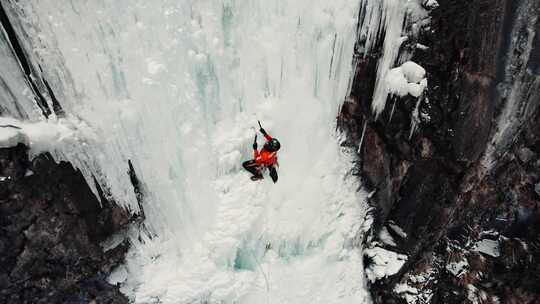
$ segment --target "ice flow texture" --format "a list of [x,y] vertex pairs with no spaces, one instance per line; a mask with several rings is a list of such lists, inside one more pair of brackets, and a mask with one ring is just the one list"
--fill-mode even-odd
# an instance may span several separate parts
[[[55,157],[69,160],[81,170],[91,185],[95,179],[117,201],[135,211],[139,208],[127,172],[129,159],[145,189],[145,206],[149,224],[160,233],[174,232],[170,236],[176,238],[180,247],[189,246],[211,220],[218,200],[207,186],[212,179],[230,169],[220,159],[220,151],[227,144],[249,147],[249,134],[230,134],[226,129],[242,115],[256,113],[268,122],[269,130],[280,136],[285,145],[310,137],[309,145],[326,144],[328,139],[315,136],[319,128],[332,128],[337,110],[347,91],[350,73],[359,1],[158,1],[72,1],[70,5],[53,0],[43,1],[7,2],[3,4],[24,48],[33,63],[40,66],[68,118],[84,121],[95,134],[89,139],[81,139],[81,144],[57,149]],[[17,98],[29,119],[38,120],[41,116],[27,95]],[[320,112],[316,125],[297,125],[306,129],[294,129],[294,120]],[[280,118],[265,116],[259,105],[265,101],[275,102]],[[11,79],[17,93],[22,91],[20,75],[13,72]],[[216,147],[220,135],[238,136]],[[242,157],[248,157],[247,150],[240,150]],[[17,71],[13,62],[9,62],[12,71]]]

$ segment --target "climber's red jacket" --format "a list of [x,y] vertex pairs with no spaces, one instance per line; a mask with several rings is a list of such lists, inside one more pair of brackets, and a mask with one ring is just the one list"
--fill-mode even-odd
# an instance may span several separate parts
[[[257,165],[274,166],[277,162],[277,152],[270,152],[263,148],[260,152],[256,149],[254,149],[254,159]],[[273,140],[272,139],[271,135],[266,134],[264,136],[267,141]]]

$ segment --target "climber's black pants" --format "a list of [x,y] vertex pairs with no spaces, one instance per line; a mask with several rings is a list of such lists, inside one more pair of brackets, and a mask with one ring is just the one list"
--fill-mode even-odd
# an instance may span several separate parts
[[246,161],[242,164],[244,168],[245,169],[249,172],[253,174],[253,176],[260,176],[262,175],[260,171],[261,171],[262,167],[261,165],[257,165],[255,161],[256,160],[248,160],[250,161]]
[[[244,168],[244,169],[253,174],[253,176],[261,177],[262,175],[261,170],[262,172],[263,166],[261,165],[257,165],[255,161],[256,160],[248,160],[250,161],[246,161],[242,164]],[[274,166],[266,166],[269,170],[269,174],[272,179],[275,184],[278,180],[278,176],[277,171]]]

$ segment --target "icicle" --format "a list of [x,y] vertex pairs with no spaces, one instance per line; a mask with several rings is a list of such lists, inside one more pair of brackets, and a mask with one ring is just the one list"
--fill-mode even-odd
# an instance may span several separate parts
[[362,132],[361,138],[359,143],[357,152],[360,154],[361,152],[362,147],[365,134],[367,126],[367,119],[364,123],[363,129]]
[[360,39],[365,40],[365,55],[367,55],[374,47],[381,34],[384,34],[384,38],[382,50],[382,55],[378,63],[378,68],[374,94],[373,96],[372,109],[377,117],[385,108],[388,91],[384,80],[388,72],[395,62],[398,56],[400,46],[407,38],[402,36],[402,28],[406,14],[406,1],[402,0],[364,0],[362,6],[364,9],[362,13],[364,17],[360,30]]
[[423,97],[419,97],[421,98],[418,98],[416,105],[411,115],[411,122],[410,131],[409,140],[411,139],[417,127],[420,122],[419,113],[419,108],[421,103],[423,99]]
[[384,18],[385,36],[383,46],[383,54],[379,61],[374,96],[373,94],[372,108],[377,118],[385,107],[388,94],[388,90],[386,86],[385,79],[388,72],[394,64],[399,53],[399,49],[403,40],[401,39],[402,27],[405,15],[405,11],[404,6],[401,0],[385,0],[383,8],[385,12]]
[[390,123],[393,117],[394,111],[395,113],[396,102],[395,98],[392,98],[393,101],[392,106],[391,112],[388,120],[388,123]]

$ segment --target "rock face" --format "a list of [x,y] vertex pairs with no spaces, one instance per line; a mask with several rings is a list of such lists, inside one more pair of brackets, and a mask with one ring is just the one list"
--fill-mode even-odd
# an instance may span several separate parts
[[44,154],[29,162],[25,145],[20,144],[16,148],[0,148],[0,303],[91,303],[128,303],[126,297],[119,292],[118,287],[106,283],[106,277],[116,265],[122,262],[129,245],[124,242],[105,252],[99,244],[107,238],[127,225],[129,221],[128,213],[103,199],[103,207],[94,196],[80,173],[67,163],[57,164]]
[[[385,111],[376,119],[370,109],[380,48],[367,53],[362,52],[362,41],[358,42],[358,64],[350,98],[345,104],[338,119],[340,128],[348,135],[345,145],[356,146],[362,142],[359,152],[359,171],[368,187],[376,191],[371,200],[375,223],[371,236],[366,241],[368,247],[377,245],[409,256],[399,273],[373,282],[371,289],[376,303],[496,303],[497,299],[502,303],[540,303],[540,268],[540,208],[540,184],[540,1],[484,0],[445,0],[430,12],[431,22],[418,22],[419,34],[401,48],[412,53],[412,59],[427,70],[428,90],[418,99],[412,96],[389,99]],[[391,235],[396,244],[380,239],[382,229]],[[388,229],[391,225],[400,227],[404,234]],[[416,131],[411,134],[412,121],[416,123]],[[418,102],[418,116],[412,115]],[[417,43],[428,47],[414,48]]]

